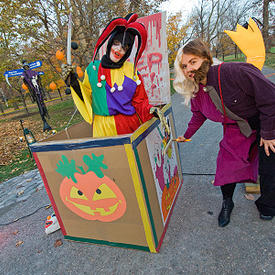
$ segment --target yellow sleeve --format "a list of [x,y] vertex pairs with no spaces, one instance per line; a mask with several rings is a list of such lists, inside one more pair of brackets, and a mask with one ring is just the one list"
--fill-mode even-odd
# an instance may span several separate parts
[[83,82],[79,81],[78,80],[80,87],[81,91],[84,101],[79,98],[79,97],[72,87],[71,88],[72,97],[77,108],[80,113],[84,119],[84,120],[90,124],[92,124],[93,119],[92,100],[91,96],[92,92],[91,86],[89,80],[89,78],[87,74],[87,71],[85,71],[85,74]]

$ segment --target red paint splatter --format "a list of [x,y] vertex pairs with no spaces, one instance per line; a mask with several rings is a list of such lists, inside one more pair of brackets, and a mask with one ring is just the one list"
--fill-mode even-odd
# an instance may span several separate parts
[[143,70],[145,70],[146,72],[147,66],[143,66],[141,67],[137,67],[138,71],[141,72]]
[[[155,39],[158,40],[159,44],[159,47],[161,47],[161,37],[162,19],[162,15],[161,13],[157,13],[157,14],[150,15],[149,17],[139,18],[137,21],[143,24],[145,27],[148,33],[149,33],[151,33],[152,36],[153,34],[153,27],[155,27]],[[149,37],[147,41],[147,44],[146,49],[148,45],[152,46],[152,43],[153,37]],[[149,32],[149,24],[151,28],[151,31]]]
[[[162,59],[162,54],[160,53],[154,52],[156,53],[152,53],[148,54],[147,59],[147,63],[149,67],[149,71],[151,72],[153,64],[157,64],[159,65],[161,63]],[[159,70],[159,66],[158,69],[158,73],[160,73]]]
[[155,74],[153,71],[150,75],[151,83],[151,87],[153,93],[153,90],[157,87],[154,83]]
[[162,191],[163,191],[163,190],[165,186],[165,182],[163,170],[164,162],[164,158],[161,153],[161,164],[159,167],[157,163],[156,164],[156,170],[155,174],[157,179],[158,179],[159,185]]
[[144,80],[145,77],[149,77],[149,74],[147,73],[145,74],[141,74],[141,76]]
[[139,66],[143,64],[144,62],[144,57],[140,58],[137,64],[137,66]]

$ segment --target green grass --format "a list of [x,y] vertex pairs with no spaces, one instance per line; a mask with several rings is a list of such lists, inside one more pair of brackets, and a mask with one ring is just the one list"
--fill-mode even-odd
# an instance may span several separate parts
[[[275,69],[275,47],[273,47],[270,52],[266,54],[266,58],[264,66],[274,69]],[[246,62],[246,57],[242,54],[238,54],[237,58],[235,58],[235,55],[230,55],[226,56],[224,62]]]
[[9,165],[4,166],[0,166],[0,182],[4,181],[11,178],[15,177],[27,171],[28,171],[32,170],[36,168],[36,164],[30,153],[28,149],[26,149],[20,152],[20,153],[13,162]]
[[[70,100],[65,100],[51,103],[51,105],[47,105],[47,108],[50,115],[48,122],[52,128],[58,132],[64,129],[67,125],[73,114],[75,110],[75,107],[72,99],[68,99]],[[27,171],[35,169],[36,167],[35,161],[32,158],[28,149],[24,149],[15,157],[9,165],[0,166],[0,183],[4,181],[19,175]],[[83,119],[79,113],[80,112],[76,112],[76,113],[71,121],[69,126],[70,126],[83,121]],[[42,130],[42,123],[41,118],[39,114],[35,114],[27,119],[41,122],[41,132]],[[5,118],[4,121],[8,121]]]
[[236,59],[234,54],[232,55],[225,56],[224,62],[244,62],[246,61],[246,57],[242,54],[238,54]]
[[264,66],[271,68],[275,70],[275,47],[273,47],[272,49],[271,47],[271,51],[272,52],[268,53],[267,52],[266,59]]
[[[48,122],[52,128],[59,132],[65,128],[67,128],[66,127],[74,112],[76,107],[75,106],[72,99],[68,99],[70,100],[60,101],[54,104],[47,106],[48,112],[50,116],[50,119],[48,119]],[[76,112],[76,113],[71,121],[69,125],[70,126],[79,122],[83,121],[83,119],[79,113],[80,112]],[[40,115],[36,113],[33,117],[33,120],[41,120]]]
[[[176,92],[173,86],[173,80],[170,79],[170,91],[172,96],[174,93],[176,93]],[[172,78],[173,78],[172,74],[171,77]]]

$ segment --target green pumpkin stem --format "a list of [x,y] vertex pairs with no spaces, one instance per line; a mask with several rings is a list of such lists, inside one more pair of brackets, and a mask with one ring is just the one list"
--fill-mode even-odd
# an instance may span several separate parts
[[[70,163],[66,156],[62,155],[62,157],[61,155],[62,161],[59,161],[58,165],[57,163],[57,167],[56,171],[62,175],[63,177],[67,177],[69,179],[71,178],[75,184],[77,181],[74,175],[75,173],[79,173],[79,172],[76,167],[75,160],[71,160],[71,162]],[[78,167],[82,174],[83,174],[84,169],[79,167]]]
[[90,156],[86,155],[83,156],[83,160],[88,167],[88,168],[87,172],[91,171],[95,173],[99,178],[103,178],[104,176],[103,171],[102,173],[101,168],[103,169],[107,169],[108,167],[103,163],[104,155],[97,156],[92,153],[92,159]]

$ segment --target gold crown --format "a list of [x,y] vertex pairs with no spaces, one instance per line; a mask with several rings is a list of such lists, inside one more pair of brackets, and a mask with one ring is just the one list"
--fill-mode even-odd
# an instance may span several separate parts
[[256,67],[261,70],[264,64],[265,60],[265,48],[263,38],[261,32],[258,27],[255,21],[250,18],[247,29],[238,24],[237,23],[236,31],[230,31],[226,30],[224,31],[235,43],[244,54],[247,58],[246,62],[253,64]]

